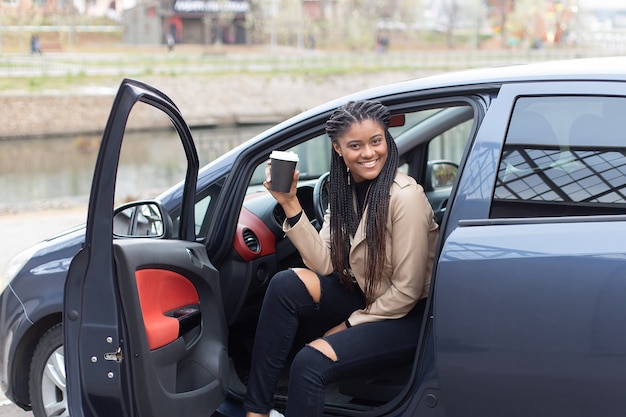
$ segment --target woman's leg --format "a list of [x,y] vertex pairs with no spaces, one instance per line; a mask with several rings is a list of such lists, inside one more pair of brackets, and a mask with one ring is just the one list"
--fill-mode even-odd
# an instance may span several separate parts
[[[274,390],[292,348],[300,319],[313,317],[317,320],[329,320],[328,329],[341,321],[362,304],[362,295],[342,287],[337,277],[319,277],[309,270],[298,269],[279,272],[271,280],[263,302],[254,343],[248,389],[244,403],[244,407],[248,412],[263,415],[267,414],[272,406]],[[335,309],[337,314],[320,314],[320,300],[325,292],[336,293],[331,297],[341,301]],[[321,280],[325,280],[329,285],[320,285]]]
[[324,397],[326,386],[331,382],[356,376],[377,367],[384,368],[410,360],[416,351],[424,305],[423,300],[404,318],[358,325],[315,341],[304,347],[296,356],[292,364],[289,382],[287,417],[315,417],[323,415]]

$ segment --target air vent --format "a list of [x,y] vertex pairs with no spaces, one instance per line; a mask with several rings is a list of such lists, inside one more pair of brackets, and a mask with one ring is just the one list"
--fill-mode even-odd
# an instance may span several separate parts
[[257,253],[260,251],[260,243],[258,238],[254,232],[252,230],[248,229],[244,229],[243,232],[243,239],[245,244],[252,252]]

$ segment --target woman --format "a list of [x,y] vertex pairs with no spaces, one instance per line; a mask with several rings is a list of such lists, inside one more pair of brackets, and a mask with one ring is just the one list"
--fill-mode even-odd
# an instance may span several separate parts
[[[271,192],[288,216],[283,226],[285,233],[298,250],[307,268],[295,268],[277,273],[271,281],[262,306],[252,357],[252,364],[244,406],[248,417],[282,416],[272,408],[273,393],[294,344],[300,321],[309,321],[325,329],[297,353],[291,365],[286,416],[291,417],[321,416],[323,412],[325,387],[330,382],[358,375],[366,364],[368,370],[409,360],[415,352],[425,298],[428,293],[438,229],[432,210],[422,188],[411,178],[398,171],[398,151],[387,127],[391,114],[386,107],[375,101],[349,102],[335,111],[327,122],[326,131],[332,142],[329,207],[319,235],[303,211],[296,193],[299,172],[295,171],[290,193]],[[269,174],[264,186],[269,189]]]

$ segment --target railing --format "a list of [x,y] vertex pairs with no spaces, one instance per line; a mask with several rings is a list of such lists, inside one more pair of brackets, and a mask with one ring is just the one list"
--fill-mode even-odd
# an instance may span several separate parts
[[287,72],[330,73],[389,71],[406,70],[442,71],[563,59],[622,55],[626,54],[626,47],[575,49],[567,48],[518,50],[394,51],[380,54],[373,52],[355,53],[299,50],[267,50],[248,52],[215,53],[210,49],[195,48],[190,49],[180,44],[174,54],[168,54],[165,47],[146,51],[98,53],[44,52],[42,56],[31,56],[26,53],[0,54],[0,77],[61,77],[74,75],[89,76],[131,76],[153,74],[171,75],[237,73],[283,73]]

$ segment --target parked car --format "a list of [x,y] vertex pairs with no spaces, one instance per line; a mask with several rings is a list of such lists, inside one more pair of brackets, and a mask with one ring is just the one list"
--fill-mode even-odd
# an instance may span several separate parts
[[[414,361],[376,374],[364,367],[362,377],[328,386],[325,411],[327,416],[619,416],[626,408],[626,336],[621,327],[626,319],[626,151],[626,131],[622,126],[626,108],[626,58],[600,58],[464,71],[399,83],[356,93],[305,112],[270,129],[198,170],[198,160],[191,133],[173,102],[157,90],[134,80],[122,81],[104,135],[95,171],[86,225],[44,242],[15,257],[2,277],[0,313],[0,382],[6,397],[25,409],[32,407],[35,416],[243,416],[241,401],[245,392],[256,322],[266,285],[276,271],[303,263],[280,229],[285,214],[261,185],[266,160],[273,149],[292,150],[300,154],[298,195],[315,227],[320,227],[327,200],[326,184],[330,149],[323,125],[333,110],[350,99],[378,99],[393,112],[391,132],[398,144],[402,169],[423,185],[442,229],[430,291]],[[118,164],[127,118],[141,104],[164,112],[170,119],[188,162],[184,180],[159,196],[113,208]],[[285,379],[275,393],[276,408],[283,409],[287,398]]]

